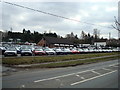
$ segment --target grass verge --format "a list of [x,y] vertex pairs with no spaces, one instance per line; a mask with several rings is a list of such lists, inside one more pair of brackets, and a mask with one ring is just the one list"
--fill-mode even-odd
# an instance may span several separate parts
[[91,58],[105,56],[113,55],[117,55],[119,53],[97,53],[95,54],[84,54],[70,55],[56,56],[47,56],[33,57],[16,57],[8,58],[10,57],[4,58],[2,60],[2,64],[13,65],[28,64],[35,64],[40,63],[53,62],[64,61],[73,60],[80,59]]
[[37,67],[42,68],[51,68],[62,67],[75,66],[80,65],[93,63],[105,61],[115,60],[119,58],[120,58],[120,55],[119,57],[113,56],[111,57],[100,58],[94,59],[83,60],[73,61],[66,62],[52,63],[44,64],[34,65],[29,67],[29,66],[26,68],[39,68]]

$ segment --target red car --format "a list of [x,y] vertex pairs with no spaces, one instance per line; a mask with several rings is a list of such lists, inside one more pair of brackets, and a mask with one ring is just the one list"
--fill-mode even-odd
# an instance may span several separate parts
[[43,49],[35,49],[33,52],[34,55],[46,55],[46,53],[47,52],[43,51]]
[[71,49],[72,54],[79,54],[80,52],[79,51],[75,49]]

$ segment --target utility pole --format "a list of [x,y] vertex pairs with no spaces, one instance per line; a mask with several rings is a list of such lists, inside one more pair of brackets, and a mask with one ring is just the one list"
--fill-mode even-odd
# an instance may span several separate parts
[[12,33],[13,28],[11,26],[10,30]]
[[119,41],[120,39],[120,0],[118,3],[118,22],[119,24],[118,29],[119,27],[118,35]]
[[109,31],[109,41],[111,38],[111,33]]
[[115,20],[115,24],[116,26],[111,25],[113,26],[112,27],[118,31],[118,39],[120,39],[120,0],[118,3],[118,21],[114,15]]

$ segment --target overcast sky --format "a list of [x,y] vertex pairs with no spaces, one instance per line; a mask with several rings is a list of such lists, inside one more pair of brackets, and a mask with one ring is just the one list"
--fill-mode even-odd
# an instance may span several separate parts
[[[111,33],[111,37],[116,38],[118,37],[117,30],[111,28],[107,28],[107,27],[111,27],[111,25],[114,25],[114,16],[118,17],[118,1],[120,0],[80,0],[80,2],[53,2],[48,0],[47,2],[42,2],[38,0],[34,2],[10,2],[12,3],[20,5],[31,8],[49,13],[51,13],[57,15],[62,16],[80,21],[81,22],[77,22],[60,18],[53,16],[30,10],[12,5],[7,4],[2,2],[2,12],[0,12],[2,15],[2,29],[0,30],[10,30],[11,26],[14,32],[22,32],[23,28],[24,28],[27,30],[31,30],[31,32],[36,31],[37,31],[40,33],[44,33],[45,31],[50,32],[48,31],[54,32],[64,37],[65,35],[70,33],[72,32],[80,37],[81,32],[82,30],[86,32],[87,33],[93,34],[93,29],[98,28],[96,29],[100,30],[100,36],[106,38],[107,38],[110,36],[107,34]],[[91,23],[96,25],[92,25],[83,23],[84,22],[86,22]],[[100,27],[99,25],[106,26],[104,27]],[[1,4],[0,6],[1,8]]]

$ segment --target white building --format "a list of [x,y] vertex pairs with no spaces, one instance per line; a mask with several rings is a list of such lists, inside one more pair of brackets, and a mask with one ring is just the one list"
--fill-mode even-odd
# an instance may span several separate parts
[[99,47],[100,46],[106,46],[106,42],[94,42],[94,45]]

